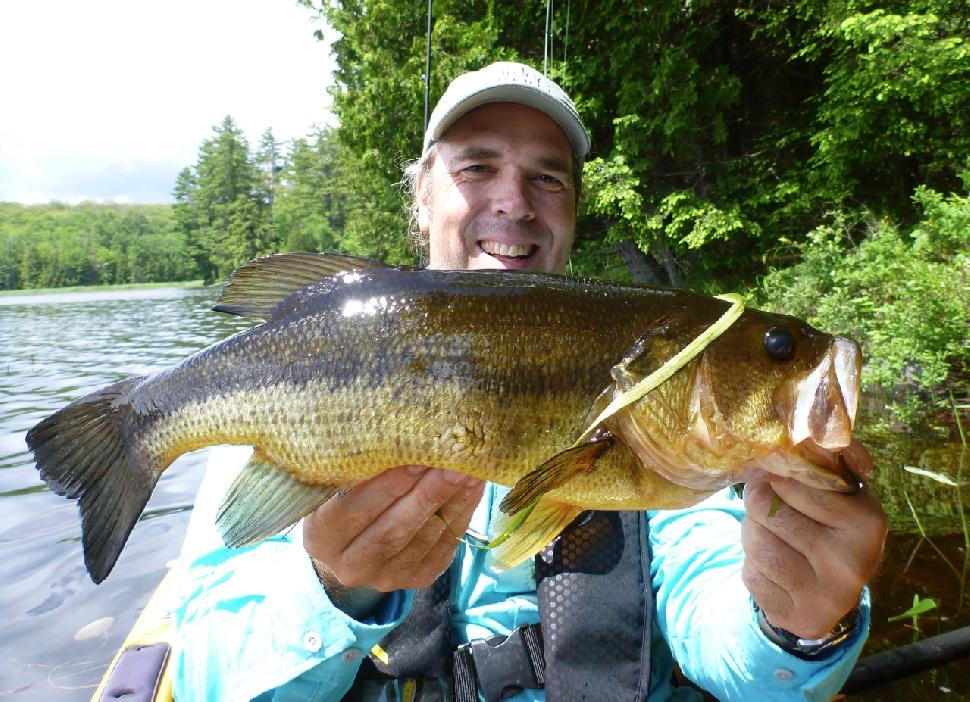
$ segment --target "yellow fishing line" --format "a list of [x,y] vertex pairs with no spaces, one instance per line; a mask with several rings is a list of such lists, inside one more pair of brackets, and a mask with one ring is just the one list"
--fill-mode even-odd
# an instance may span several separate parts
[[[578,446],[593,433],[600,424],[618,411],[638,400],[664,382],[688,363],[728,329],[742,315],[746,302],[742,295],[731,293],[716,297],[732,304],[726,312],[709,327],[677,353],[666,361],[662,366],[616,398],[609,404],[581,435],[573,445]],[[472,545],[478,548],[491,549],[505,542],[525,521],[538,504],[538,499],[523,510],[517,518],[500,534],[484,546]]]
[[734,293],[717,296],[718,298],[732,303],[731,307],[713,324],[680,351],[665,362],[662,366],[616,398],[608,405],[575,442],[573,446],[578,446],[594,432],[597,426],[621,409],[638,400],[664,382],[688,363],[731,326],[742,315],[745,305],[744,297]]

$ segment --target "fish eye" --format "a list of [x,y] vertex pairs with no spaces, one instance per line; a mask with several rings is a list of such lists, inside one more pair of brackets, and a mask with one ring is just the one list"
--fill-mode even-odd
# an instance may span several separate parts
[[766,352],[770,358],[779,361],[784,361],[789,359],[792,355],[794,351],[795,341],[793,336],[785,327],[772,327],[765,332],[763,344]]

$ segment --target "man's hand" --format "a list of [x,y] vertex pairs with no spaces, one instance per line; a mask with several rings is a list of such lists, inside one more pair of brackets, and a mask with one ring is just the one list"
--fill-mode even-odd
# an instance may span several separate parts
[[368,588],[372,591],[387,592],[400,589],[414,589],[429,586],[449,565],[459,544],[453,534],[463,534],[483,493],[483,481],[457,473],[418,466],[407,466],[389,470],[326,502],[304,520],[303,543],[332,598],[335,590],[340,590],[346,599],[346,589]]
[[[742,576],[744,583],[771,624],[806,639],[822,639],[858,602],[863,586],[874,573],[879,563],[887,530],[886,518],[878,500],[867,487],[852,495],[810,488],[793,480],[770,477],[765,480],[745,484],[744,498],[747,515],[742,524],[742,543],[745,554]],[[782,501],[777,510],[769,517],[776,496]]]

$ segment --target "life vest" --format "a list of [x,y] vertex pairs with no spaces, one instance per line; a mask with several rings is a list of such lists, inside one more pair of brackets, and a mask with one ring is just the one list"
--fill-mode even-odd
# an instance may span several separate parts
[[[595,512],[585,512],[535,558],[540,625],[516,629],[511,635],[455,646],[450,637],[450,583],[448,570],[430,587],[417,592],[411,612],[379,645],[387,655],[382,661],[372,654],[361,667],[355,687],[376,684],[394,686],[398,693],[385,699],[478,701],[478,690],[491,702],[522,687],[544,688],[547,702],[578,702],[582,700],[645,700],[649,691],[653,603],[646,515],[641,512]],[[351,690],[345,700],[358,699]]]

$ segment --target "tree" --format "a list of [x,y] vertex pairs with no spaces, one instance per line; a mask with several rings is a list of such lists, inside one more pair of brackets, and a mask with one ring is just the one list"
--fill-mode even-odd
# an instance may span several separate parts
[[268,253],[273,249],[269,226],[265,218],[266,211],[265,192],[260,189],[261,182],[256,164],[250,154],[247,139],[229,115],[214,129],[214,136],[203,141],[194,171],[181,172],[174,192],[180,225],[185,233],[187,245],[208,283],[227,275],[236,267],[256,255]]

